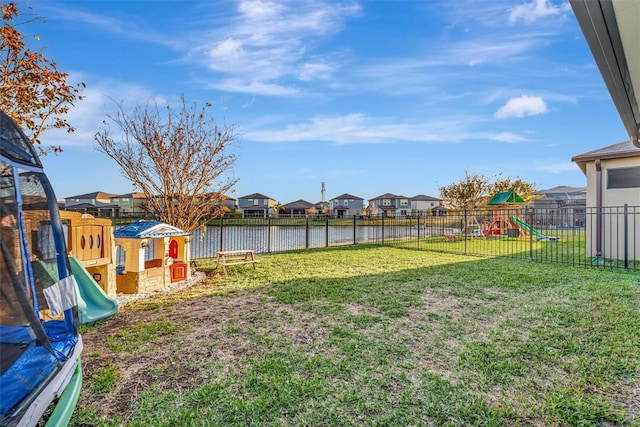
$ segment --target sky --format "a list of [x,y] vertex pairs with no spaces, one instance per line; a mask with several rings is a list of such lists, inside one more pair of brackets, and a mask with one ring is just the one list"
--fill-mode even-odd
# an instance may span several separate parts
[[229,197],[237,198],[259,192],[284,204],[302,199],[315,204],[322,199],[321,182],[326,184],[325,200],[347,193],[369,200],[386,192],[409,197],[421,194],[438,197],[440,187],[462,180],[466,173],[525,179],[543,190],[560,185],[583,187],[587,181],[571,156],[629,139],[568,1],[542,0],[361,0],[73,1],[17,1],[18,5],[25,19],[35,16],[43,18],[20,26],[30,49],[42,49],[46,57],[57,62],[59,70],[69,74],[68,83],[85,83],[84,99],[75,103],[67,117],[76,132],[49,131],[42,135],[44,145],[61,145],[64,152],[41,159],[58,199],[98,191],[122,195],[135,190],[112,159],[98,151],[94,136],[120,103],[127,109],[149,104],[176,105],[182,96],[189,102],[213,104],[209,110],[219,125],[234,126],[237,140],[228,150],[237,156],[231,176],[238,181]]

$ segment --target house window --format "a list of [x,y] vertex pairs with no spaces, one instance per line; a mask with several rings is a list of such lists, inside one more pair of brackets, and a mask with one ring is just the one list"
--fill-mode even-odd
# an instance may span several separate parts
[[640,167],[629,167],[625,168],[607,169],[607,189],[616,189],[635,188],[640,187]]
[[382,205],[385,206],[391,206],[391,200],[389,199],[383,199],[382,201]]
[[266,199],[263,200],[263,205],[267,206],[266,205],[268,204],[268,200]]
[[400,199],[400,206],[408,206],[408,199]]
[[248,203],[252,203],[255,201],[252,199],[247,199]]
[[400,213],[401,215],[406,216],[408,211],[406,210],[401,210]]
[[344,206],[348,206],[349,200],[346,199],[344,200],[343,201]]

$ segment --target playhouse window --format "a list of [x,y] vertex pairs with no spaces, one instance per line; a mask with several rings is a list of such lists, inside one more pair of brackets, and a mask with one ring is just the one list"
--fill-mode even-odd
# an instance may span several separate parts
[[607,189],[614,189],[635,188],[640,187],[640,167],[628,167],[624,168],[608,169],[607,182]]

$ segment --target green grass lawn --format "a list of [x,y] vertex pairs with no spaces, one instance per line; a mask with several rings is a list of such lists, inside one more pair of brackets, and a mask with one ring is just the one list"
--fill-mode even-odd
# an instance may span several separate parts
[[264,426],[421,426],[520,426],[639,425],[640,413],[639,369],[640,365],[640,289],[637,274],[600,269],[492,258],[478,258],[389,247],[352,246],[322,250],[262,255],[256,272],[249,266],[230,267],[228,279],[213,271],[205,284],[126,305],[113,319],[83,331],[85,382],[72,425],[195,426],[259,425]]

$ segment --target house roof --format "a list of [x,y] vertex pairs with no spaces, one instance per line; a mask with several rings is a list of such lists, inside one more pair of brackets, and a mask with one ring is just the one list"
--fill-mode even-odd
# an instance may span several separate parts
[[146,199],[146,195],[144,193],[140,192],[133,192],[131,193],[121,194],[117,195],[113,195],[109,198],[122,198],[141,199]]
[[300,199],[300,200],[295,201],[284,205],[284,209],[307,209],[315,205],[313,205],[313,204],[304,200]]
[[613,159],[636,157],[640,156],[640,150],[633,145],[631,141],[624,141],[619,143],[607,146],[594,150],[574,156],[571,160],[577,163],[583,172],[586,173],[586,163],[591,161]]
[[526,203],[522,198],[514,192],[510,191],[502,192],[496,194],[488,203],[488,205],[500,205],[510,203]]
[[365,199],[346,193],[343,194],[334,198],[330,200],[341,199],[339,200],[348,199],[359,200],[363,200]]
[[421,195],[417,195],[411,198],[411,200],[416,201],[442,201],[442,199],[437,198],[426,195],[425,195],[419,194]]
[[101,191],[97,191],[97,192],[88,193],[80,195],[65,197],[65,199],[107,199],[115,196],[114,194],[110,193],[106,193]]
[[386,193],[381,195],[371,199],[371,200],[388,199],[397,199],[404,198],[408,199],[409,198],[403,195],[398,195],[390,193]]
[[240,199],[268,199],[275,200],[270,197],[260,193],[255,193],[241,197],[238,198]]
[[541,195],[545,194],[562,193],[577,193],[586,192],[586,187],[577,187],[561,186],[557,186],[549,189],[536,191],[534,194]]
[[182,236],[191,234],[168,224],[155,221],[138,220],[133,223],[114,230],[114,237],[129,238],[136,238],[140,239],[145,238],[154,238],[170,236]]

